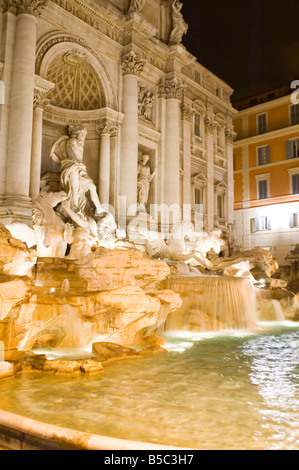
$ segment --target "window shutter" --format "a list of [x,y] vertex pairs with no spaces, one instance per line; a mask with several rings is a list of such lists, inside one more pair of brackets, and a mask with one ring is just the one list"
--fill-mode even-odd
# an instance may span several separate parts
[[290,228],[294,228],[295,224],[294,223],[294,216],[293,212],[290,216],[289,223]]
[[260,219],[261,218],[257,217],[253,220],[255,220],[255,231],[259,231],[260,229]]
[[292,159],[293,157],[293,142],[291,141],[287,141],[286,144],[286,149],[287,159]]
[[268,217],[266,217],[266,228],[267,230],[271,230],[271,219]]

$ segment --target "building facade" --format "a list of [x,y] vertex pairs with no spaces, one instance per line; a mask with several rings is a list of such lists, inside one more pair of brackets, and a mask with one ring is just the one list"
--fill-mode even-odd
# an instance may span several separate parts
[[237,139],[234,145],[235,225],[237,239],[244,249],[260,246],[270,249],[272,254],[280,264],[284,264],[286,255],[292,250],[299,240],[299,104],[293,102],[290,88],[279,88],[234,104],[239,113],[234,122]]
[[[147,191],[143,192],[142,201],[161,228],[178,220],[183,215],[184,219],[202,220],[204,230],[211,231],[233,221],[233,119],[236,113],[230,102],[231,88],[197,61],[182,44],[182,39],[188,28],[181,13],[182,4],[176,0],[86,0],[2,0],[0,77],[5,87],[5,102],[0,107],[0,222],[7,224],[17,220],[30,224],[32,203],[39,194],[41,175],[50,172],[59,172],[59,166],[49,157],[52,142],[67,133],[70,127],[84,127],[88,130],[84,152],[84,163],[97,188],[101,204],[110,204],[127,222],[138,213],[139,178],[148,178]],[[160,207],[175,207],[170,222]]]

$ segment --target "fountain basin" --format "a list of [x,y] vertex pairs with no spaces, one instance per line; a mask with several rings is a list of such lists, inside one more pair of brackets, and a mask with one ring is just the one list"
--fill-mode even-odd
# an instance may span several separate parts
[[89,433],[82,432],[38,421],[12,413],[0,410],[0,445],[11,450],[172,450],[185,449],[177,447],[164,446],[108,437]]

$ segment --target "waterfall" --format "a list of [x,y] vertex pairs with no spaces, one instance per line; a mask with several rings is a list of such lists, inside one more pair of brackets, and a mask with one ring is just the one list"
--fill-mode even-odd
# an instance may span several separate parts
[[164,331],[177,331],[181,330],[196,331],[217,331],[229,329],[247,329],[254,328],[257,322],[256,309],[256,290],[250,279],[244,278],[235,278],[216,276],[173,276],[168,279],[168,288],[180,294],[183,301],[182,307],[175,312],[169,315],[164,326]]

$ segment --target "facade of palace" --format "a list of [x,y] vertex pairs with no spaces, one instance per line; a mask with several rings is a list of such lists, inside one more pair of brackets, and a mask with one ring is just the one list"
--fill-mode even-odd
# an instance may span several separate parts
[[141,203],[154,216],[162,228],[168,223],[161,208],[153,214],[150,207],[176,207],[169,223],[175,223],[183,213],[184,220],[202,220],[204,229],[208,231],[226,227],[228,222],[233,222],[233,119],[236,113],[230,102],[231,88],[197,61],[182,44],[182,39],[188,28],[181,13],[182,3],[176,0],[15,0],[2,0],[0,67],[0,79],[4,83],[5,97],[4,104],[0,104],[0,219],[5,225],[15,220],[31,224],[32,202],[39,195],[41,176],[49,172],[58,173],[61,166],[50,157],[52,143],[60,137],[83,127],[87,129],[84,151],[84,163],[97,188],[101,204],[110,204],[118,214],[126,214],[127,220],[135,216]]
[[235,217],[235,228],[237,238],[243,249],[249,249],[259,245],[271,250],[272,256],[276,258],[279,264],[285,264],[285,258],[298,242],[299,236],[299,104],[293,102],[291,90],[287,87],[270,91],[235,104],[239,112],[234,122],[237,139],[234,145]]

